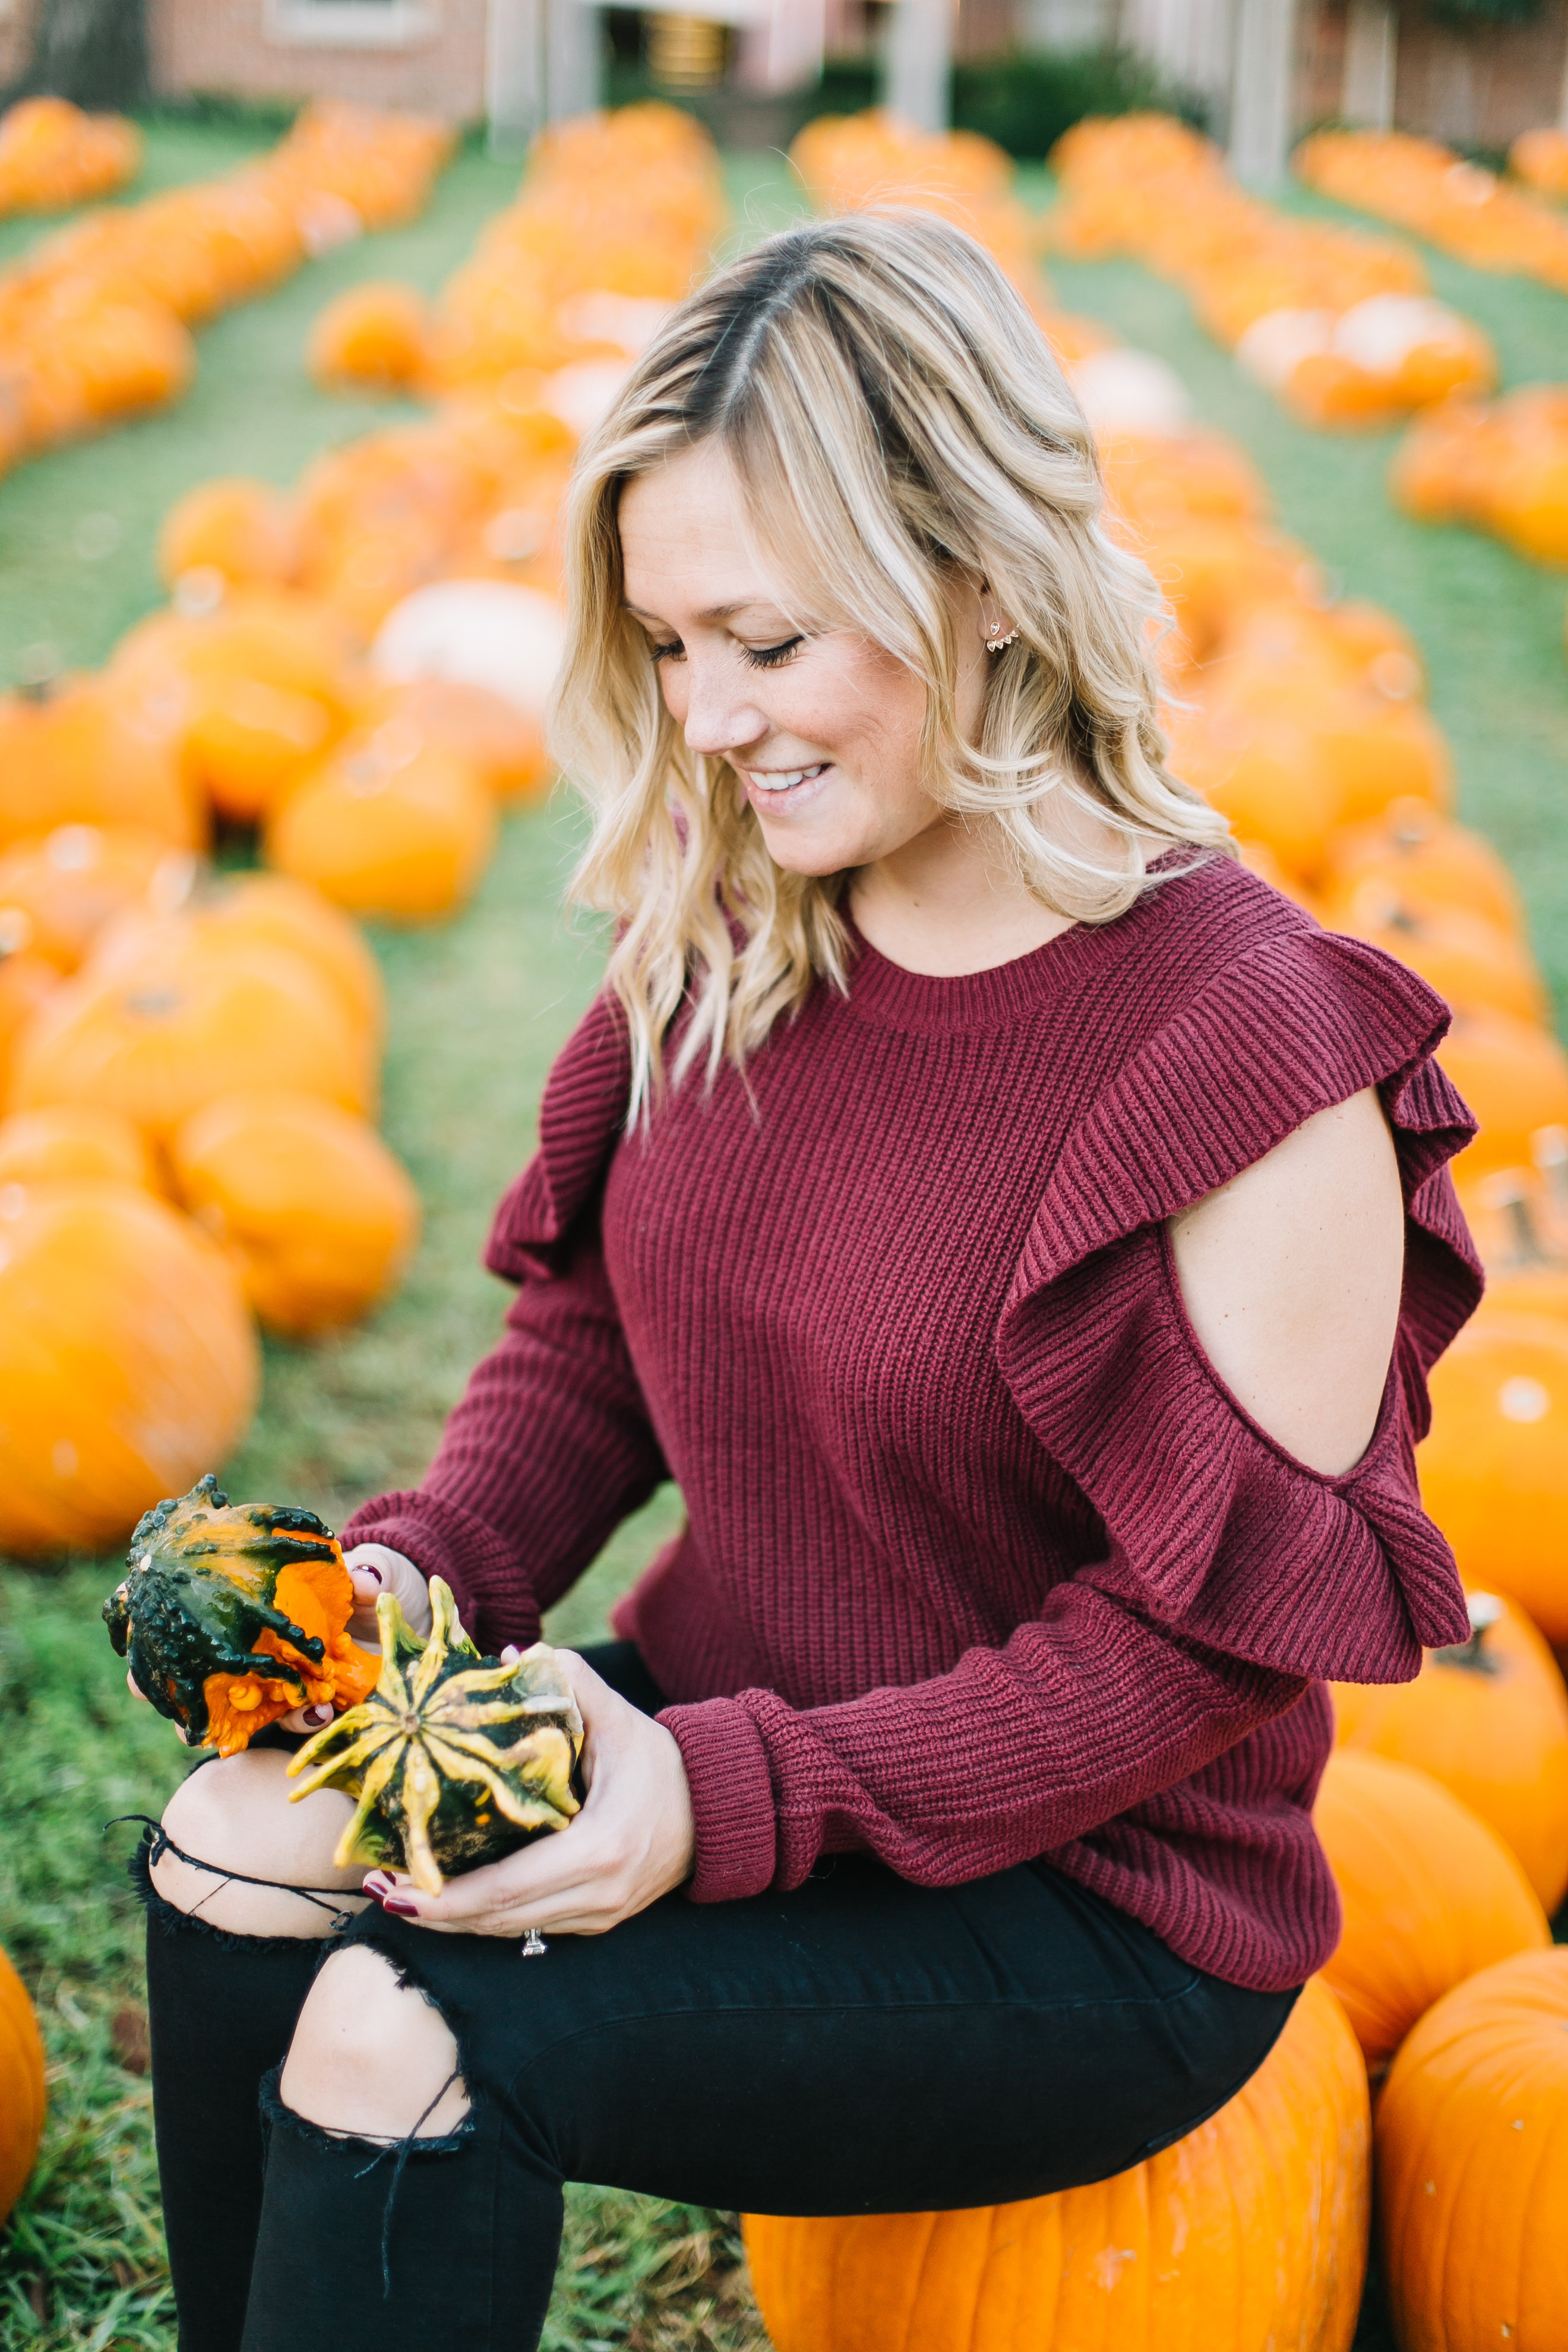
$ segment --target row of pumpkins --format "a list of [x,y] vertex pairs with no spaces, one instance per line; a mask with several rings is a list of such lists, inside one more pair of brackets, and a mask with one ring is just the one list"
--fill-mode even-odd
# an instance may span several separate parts
[[[462,905],[489,856],[501,805],[548,785],[542,709],[562,645],[552,527],[576,435],[510,367],[448,397],[431,419],[329,451],[289,496],[247,481],[203,485],[167,516],[159,551],[172,602],[128,632],[103,671],[0,700],[0,1547],[22,1554],[111,1543],[159,1494],[180,1491],[237,1441],[254,1403],[258,1360],[246,1302],[267,1328],[302,1339],[363,1314],[397,1280],[418,1229],[415,1195],[373,1129],[383,1007],[375,966],[348,915],[428,919]],[[575,126],[543,142],[506,233],[531,233],[533,197],[552,235],[571,227],[553,261],[556,289],[653,304],[621,289],[644,261],[622,243],[631,171],[666,189],[668,290],[693,277],[713,232],[711,147],[668,109],[636,109],[616,176],[616,121]],[[215,879],[199,863],[213,823],[256,826],[270,872]],[[624,372],[625,347],[594,363]]]
[[0,115],[0,213],[63,211],[116,193],[132,181],[141,164],[143,142],[135,125],[122,117],[88,114],[67,99],[46,95],[20,100]]
[[[1249,863],[1337,928],[1369,938],[1417,966],[1463,1009],[1446,1058],[1484,1125],[1457,1171],[1493,1268],[1491,1300],[1437,1370],[1423,1483],[1470,1582],[1471,1640],[1430,1656],[1412,1685],[1334,1688],[1337,1743],[1315,1810],[1344,1908],[1344,1937],[1258,2077],[1206,2126],[1116,2180],[1022,2205],[960,2213],[815,2220],[747,2217],[752,2275],[776,2352],[1127,2352],[1344,2350],[1356,2330],[1371,2221],[1373,2114],[1384,2271],[1401,2352],[1478,2352],[1504,2341],[1546,2352],[1568,2332],[1562,2211],[1568,2203],[1568,1951],[1552,1951],[1548,1917],[1568,1893],[1568,1691],[1531,1608],[1568,1648],[1568,1061],[1550,1032],[1511,879],[1488,844],[1450,821],[1447,748],[1422,704],[1420,659],[1405,631],[1373,608],[1332,604],[1307,551],[1271,530],[1263,486],[1235,444],[1175,419],[1172,393],[1145,354],[1100,352],[1072,368],[1098,431],[1120,522],[1164,582],[1177,619],[1163,646],[1179,766],[1229,811]],[[853,183],[851,142],[818,124],[796,152],[809,184],[851,204],[874,193]],[[885,131],[866,152],[879,194],[901,189]],[[931,165],[913,142],[902,192],[921,202]],[[1481,1589],[1494,1571],[1517,1598]]]
[[1425,267],[1409,247],[1355,229],[1289,215],[1237,185],[1216,145],[1168,115],[1137,113],[1081,121],[1060,139],[1050,158],[1062,193],[1044,232],[1054,249],[1080,259],[1132,255],[1183,288],[1203,324],[1300,420],[1319,426],[1380,425],[1465,390],[1484,393],[1497,379],[1496,353],[1478,326],[1429,295]]
[[1568,293],[1568,218],[1536,194],[1568,194],[1568,139],[1559,131],[1524,132],[1510,152],[1510,180],[1464,158],[1438,141],[1401,131],[1357,129],[1322,131],[1306,139],[1296,152],[1292,167],[1307,186],[1415,233],[1479,270],[1525,274]]
[[0,469],[29,455],[179,398],[192,380],[196,360],[189,326],[274,288],[310,257],[417,214],[453,144],[450,130],[433,120],[334,101],[309,105],[271,153],[216,179],[178,186],[129,205],[98,211],[54,233],[0,274]]

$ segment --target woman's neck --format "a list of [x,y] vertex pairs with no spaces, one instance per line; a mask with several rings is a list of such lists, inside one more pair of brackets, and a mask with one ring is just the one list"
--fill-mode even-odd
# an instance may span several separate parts
[[892,855],[858,871],[849,888],[849,909],[864,939],[889,961],[915,973],[934,977],[959,977],[994,968],[1028,954],[1072,926],[1071,919],[1045,907],[1010,867],[990,826],[948,816]]

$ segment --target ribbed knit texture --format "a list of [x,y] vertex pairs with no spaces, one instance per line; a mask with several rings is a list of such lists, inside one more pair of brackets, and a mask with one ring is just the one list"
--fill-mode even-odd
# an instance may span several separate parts
[[[1476,1304],[1481,1282],[1446,1168],[1473,1128],[1431,1055],[1447,1015],[1426,986],[1373,948],[1331,934],[1227,860],[1168,877],[1112,925],[1076,928],[1016,963],[958,980],[910,975],[859,942],[846,996],[823,984],[738,1077],[687,1085],[626,1139],[627,1057],[618,1013],[601,998],[556,1063],[541,1111],[541,1150],[499,1212],[488,1263],[521,1286],[502,1344],[477,1370],[423,1488],[365,1506],[347,1533],[392,1544],[452,1583],[479,1640],[526,1642],[619,1521],[668,1475],[679,1481],[689,1522],[616,1613],[663,1690],[694,1793],[699,1901],[798,1884],[824,1852],[869,1850],[915,1882],[949,1885],[1040,1855],[1147,1922],[1187,1959],[1267,1990],[1299,1984],[1333,1948],[1338,1905],[1308,1813],[1331,1738],[1322,1677],[1400,1681],[1468,1625],[1451,1555],[1420,1509],[1412,1450],[1426,1422],[1426,1370]],[[1395,1134],[1409,1217],[1405,1311],[1377,1434],[1354,1472],[1329,1479],[1295,1462],[1248,1419],[1217,1380],[1189,1328],[1170,1260],[1165,1221],[1268,1151],[1312,1113],[1377,1084]]]

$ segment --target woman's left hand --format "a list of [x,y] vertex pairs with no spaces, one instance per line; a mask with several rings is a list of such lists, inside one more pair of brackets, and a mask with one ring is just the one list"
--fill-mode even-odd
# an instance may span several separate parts
[[695,1822],[680,1748],[668,1730],[626,1702],[574,1652],[556,1652],[574,1690],[584,1724],[583,1772],[588,1793],[582,1811],[564,1830],[536,1841],[510,1856],[449,1880],[437,1898],[421,1893],[404,1874],[373,1871],[364,1885],[389,1910],[438,1931],[521,1937],[530,1930],[590,1935],[605,1933],[681,1884],[693,1868]]

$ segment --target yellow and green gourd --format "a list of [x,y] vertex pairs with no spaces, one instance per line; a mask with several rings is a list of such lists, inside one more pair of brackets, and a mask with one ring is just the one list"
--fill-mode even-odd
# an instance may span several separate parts
[[438,1895],[446,1878],[498,1859],[543,1832],[563,1829],[580,1808],[573,1783],[584,1727],[573,1693],[551,1649],[540,1643],[511,1663],[484,1658],[460,1627],[451,1589],[435,1577],[430,1583],[433,1626],[427,1641],[412,1632],[395,1596],[384,1595],[376,1606],[384,1649],[379,1681],[368,1697],[314,1736],[289,1763],[289,1773],[301,1781],[296,1799],[327,1786],[350,1795],[357,1805],[333,1858],[340,1868],[359,1862],[404,1870],[422,1891]]

